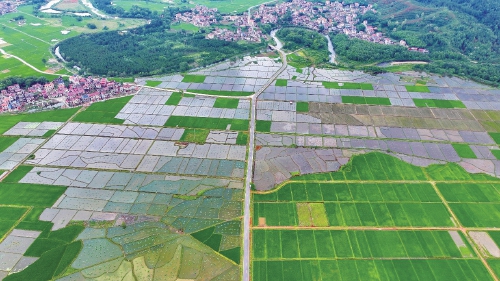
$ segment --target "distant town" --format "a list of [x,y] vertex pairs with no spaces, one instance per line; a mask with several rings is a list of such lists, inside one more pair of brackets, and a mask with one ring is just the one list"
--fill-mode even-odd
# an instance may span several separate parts
[[[342,33],[350,37],[381,44],[390,45],[401,45],[412,51],[417,51],[427,53],[427,50],[408,46],[404,40],[396,42],[389,38],[365,21],[361,23],[365,30],[358,30],[357,26],[360,24],[358,16],[370,11],[376,12],[372,5],[364,6],[357,3],[345,5],[339,2],[327,1],[323,4],[318,2],[314,3],[303,0],[292,0],[294,1],[275,4],[261,5],[256,9],[251,10],[251,15],[245,12],[241,15],[232,15],[220,16],[217,9],[198,5],[189,12],[176,14],[176,21],[190,23],[198,27],[206,27],[217,25],[214,30],[206,35],[206,39],[217,39],[229,41],[236,41],[243,40],[253,42],[258,42],[267,37],[258,24],[278,24],[280,19],[284,20],[290,25],[303,27],[327,34],[331,32]],[[222,25],[234,26],[235,29],[226,28]]]
[[26,88],[21,88],[19,84],[14,84],[0,91],[0,113],[7,112],[20,112],[30,110],[36,110],[60,107],[64,108],[78,106],[115,97],[134,93],[138,90],[138,86],[132,83],[121,83],[109,80],[105,78],[99,78],[75,76],[70,76],[67,84],[61,77],[51,82],[43,84],[37,83]]

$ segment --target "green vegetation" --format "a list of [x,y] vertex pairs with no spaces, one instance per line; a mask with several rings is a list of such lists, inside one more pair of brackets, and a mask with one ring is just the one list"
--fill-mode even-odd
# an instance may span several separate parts
[[248,142],[248,133],[244,132],[238,132],[238,134],[236,142],[237,145],[244,145],[246,146]]
[[2,183],[2,187],[0,189],[0,205],[23,206],[49,207],[53,205],[59,197],[63,194],[67,187],[56,186],[52,186],[33,184],[9,183]]
[[271,128],[271,121],[260,120],[256,120],[256,131],[261,132],[270,132]]
[[488,134],[489,134],[491,138],[496,142],[494,143],[500,144],[500,133],[489,132]]
[[34,168],[33,166],[26,166],[20,165],[22,166],[19,166],[8,175],[3,181],[5,183],[15,183],[19,182],[22,178]]
[[461,158],[465,158],[476,159],[477,157],[469,145],[465,144],[460,144],[454,143],[456,144],[452,144],[453,147],[457,153]]
[[200,30],[199,27],[196,26],[192,24],[183,22],[179,22],[179,23],[171,25],[171,29],[174,30],[184,30],[192,32],[197,32]]
[[179,92],[175,92],[171,94],[171,95],[168,99],[165,104],[168,105],[172,105],[177,106],[182,98],[183,96],[183,94]]
[[185,75],[182,81],[182,82],[189,83],[203,83],[205,80],[206,76],[202,75]]
[[287,56],[288,63],[292,66],[298,68],[308,67],[313,65],[317,66],[329,62],[329,55],[327,47],[327,40],[317,32],[301,28],[283,28],[278,30],[277,37],[283,42],[285,50],[298,51]]
[[337,82],[328,82],[324,81],[323,83],[322,81],[323,86],[328,89],[357,89],[368,90],[372,90],[374,89],[372,84],[366,83],[353,83],[347,82],[343,83]]
[[81,112],[72,120],[78,122],[101,123],[119,124],[123,124],[124,120],[115,118],[115,117],[120,111],[130,100],[134,96],[125,96],[127,97],[116,98],[101,102],[94,103],[82,112]]
[[11,115],[10,114],[0,115],[1,120],[0,125],[0,134],[2,134],[8,130],[13,126],[19,122],[40,122],[40,120],[47,121],[60,122],[64,122],[66,121],[77,112],[81,108],[73,108],[69,109],[59,109],[35,113],[31,113]]
[[49,130],[41,137],[48,138],[55,134],[56,130]]
[[165,125],[167,127],[172,127],[197,128],[215,129],[220,130],[226,130],[229,124],[231,130],[242,131],[247,131],[249,125],[248,120],[217,118],[191,117],[185,116],[170,116]]
[[348,96],[342,96],[342,103],[361,104],[382,105],[391,105],[390,99],[388,98],[374,97],[368,97]]
[[8,276],[4,280],[10,281],[19,280],[33,280],[38,281],[47,280],[51,280],[65,272],[65,271],[74,260],[82,248],[82,241],[76,241],[68,244],[61,245],[43,253],[39,259],[22,271]]
[[285,86],[286,88],[287,84],[287,80],[285,79],[277,79],[275,85],[276,86]]
[[0,152],[4,151],[6,149],[18,140],[20,139],[17,137],[5,137],[1,136],[0,139]]
[[417,107],[425,107],[446,108],[466,108],[464,104],[459,100],[447,100],[427,99],[413,99],[414,102]]
[[[137,75],[145,76],[187,71],[191,68],[213,64],[241,54],[255,52],[262,48],[263,44],[233,42],[205,39],[205,35],[200,33],[164,32],[170,28],[170,21],[178,11],[167,9],[163,18],[154,14],[147,18],[152,20],[150,24],[129,30],[125,33],[119,33],[115,31],[111,31],[89,34],[82,34],[63,41],[58,44],[61,54],[72,65],[78,65],[84,72],[100,75],[127,77]],[[144,17],[144,12],[139,16]],[[93,56],[87,56],[90,52]]]
[[180,140],[181,141],[196,143],[202,144],[205,143],[207,137],[210,132],[210,130],[206,129],[185,129],[185,130]]
[[297,102],[296,105],[296,111],[299,112],[309,112],[309,103],[307,102]]
[[416,86],[409,85],[405,85],[406,88],[408,92],[415,92],[430,93],[430,91],[428,87],[423,85],[414,85]]
[[492,155],[496,157],[496,159],[500,160],[500,150],[491,150],[491,153],[494,154]]
[[5,235],[12,229],[14,228],[18,221],[28,210],[27,208],[23,207],[14,207],[0,206],[0,240],[2,240]]
[[398,281],[411,280],[438,280],[443,281],[450,280],[450,277],[454,279],[460,279],[465,276],[469,276],[471,280],[483,281],[486,280],[493,280],[488,271],[479,260],[471,260],[463,259],[459,260],[449,259],[435,259],[431,260],[419,259],[397,259],[373,260],[369,259],[361,260],[346,259],[338,260],[325,259],[317,260],[293,260],[254,261],[252,264],[253,272],[253,280],[293,280],[300,273],[304,280],[394,280]]
[[[366,231],[340,230],[254,230],[255,239],[253,245],[254,260],[280,258],[284,260],[293,259],[308,259],[357,258],[462,258],[462,254],[447,231],[386,231],[370,230]],[[275,237],[281,237],[278,242]]]
[[162,82],[163,81],[146,80],[146,84],[144,85],[151,87],[155,87],[159,86]]
[[226,98],[217,98],[215,102],[213,107],[216,108],[227,108],[234,109],[238,108],[239,100],[240,99]]
[[249,96],[254,94],[254,92],[236,91],[224,91],[212,90],[192,89],[188,89],[188,91],[195,93],[218,96]]

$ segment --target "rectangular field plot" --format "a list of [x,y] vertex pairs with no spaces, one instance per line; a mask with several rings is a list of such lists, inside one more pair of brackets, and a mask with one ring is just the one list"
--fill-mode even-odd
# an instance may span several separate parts
[[[436,226],[452,226],[454,225],[450,215],[442,203],[339,203],[329,202],[324,204],[329,226],[409,226],[413,227]],[[323,216],[312,216],[312,211],[309,213],[304,213],[304,209],[293,203],[254,203],[254,216],[253,221],[255,226],[308,226],[315,225],[314,221],[321,220]],[[311,217],[309,224],[305,220],[309,214]],[[299,225],[300,221],[307,225]]]
[[264,194],[254,194],[253,198],[254,202],[313,202],[317,201],[322,202],[442,202],[431,185],[427,183],[343,183],[307,183],[293,182],[285,185],[277,191]]
[[389,98],[371,97],[367,97],[347,96],[342,96],[342,103],[357,104],[378,105],[391,105]]
[[449,205],[452,210],[456,215],[458,219],[463,225],[465,227],[500,227],[500,203],[485,203],[481,204],[473,203],[450,203]]
[[428,99],[413,99],[414,102],[417,107],[422,107],[443,108],[466,108],[465,106],[461,101],[457,100],[448,100]]
[[500,203],[500,195],[499,191],[500,187],[500,184],[478,183],[438,183],[437,186],[440,191],[444,197],[448,202],[491,202]]
[[458,260],[454,259],[416,260],[403,260],[301,260],[279,261],[254,261],[252,279],[257,281],[320,280],[392,280],[396,281],[419,280],[436,280],[440,281],[459,280],[473,280],[482,281],[493,280],[484,266],[479,260]]
[[465,144],[460,144],[456,143],[458,144],[452,144],[453,147],[457,153],[461,158],[465,158],[476,159],[477,157],[474,152],[470,147],[469,145]]
[[417,86],[407,85],[405,86],[408,92],[417,92],[430,93],[430,91],[428,87],[426,86]]
[[205,118],[201,117],[181,116],[170,116],[165,125],[167,127],[176,127],[201,128],[213,129],[222,130],[226,130],[229,126],[231,130],[244,131],[248,131],[249,121],[247,120],[232,119],[222,118],[211,118],[207,117]]
[[[388,231],[370,230],[364,231],[350,230],[253,230],[253,260],[285,259],[332,259],[355,258],[463,258],[461,251],[448,231]],[[470,245],[460,236],[462,246],[470,250]]]

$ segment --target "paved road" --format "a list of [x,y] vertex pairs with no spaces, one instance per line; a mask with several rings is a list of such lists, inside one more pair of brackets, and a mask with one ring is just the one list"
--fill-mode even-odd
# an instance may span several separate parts
[[[250,139],[249,146],[245,187],[244,214],[244,235],[243,248],[244,254],[242,266],[243,266],[243,272],[242,281],[250,281],[250,226],[250,195],[253,172],[253,168],[255,149],[255,143],[254,145],[255,137],[256,111],[256,105],[258,96],[275,81],[278,76],[286,69],[287,65],[286,54],[281,49],[275,48],[280,54],[283,64],[281,68],[252,96],[251,109],[251,114],[249,136]],[[272,35],[278,46],[282,46],[278,39],[275,36],[275,31]]]

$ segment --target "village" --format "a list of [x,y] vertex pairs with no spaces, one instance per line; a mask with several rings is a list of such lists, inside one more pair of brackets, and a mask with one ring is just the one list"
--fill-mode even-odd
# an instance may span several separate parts
[[411,51],[428,52],[424,49],[409,47],[405,41],[396,42],[389,38],[365,21],[361,23],[365,30],[360,30],[356,27],[360,24],[358,16],[370,11],[376,12],[372,5],[364,6],[357,3],[345,5],[339,2],[326,1],[325,3],[309,2],[305,0],[292,0],[294,1],[268,5],[260,5],[258,9],[252,10],[250,17],[247,11],[241,15],[228,15],[220,17],[217,10],[198,5],[189,12],[176,15],[176,20],[193,24],[198,27],[208,27],[217,24],[224,24],[234,26],[235,30],[218,27],[206,35],[206,39],[218,39],[228,41],[237,41],[242,40],[252,42],[259,42],[267,37],[258,24],[268,24],[275,25],[280,23],[290,25],[303,27],[327,34],[331,32],[342,33],[350,37],[381,44],[390,45],[400,45],[407,48]]
[[0,15],[3,15],[9,13],[15,12],[17,11],[17,7],[22,4],[26,2],[25,1],[17,0],[2,0],[4,1],[0,1]]
[[24,89],[18,84],[11,85],[0,91],[0,113],[7,112],[20,112],[30,110],[38,110],[58,107],[65,108],[78,106],[104,100],[111,98],[135,93],[138,89],[138,86],[132,83],[122,83],[111,81],[106,78],[83,77],[74,75],[69,77],[69,84],[67,85],[61,77],[51,82],[44,84],[37,83]]

